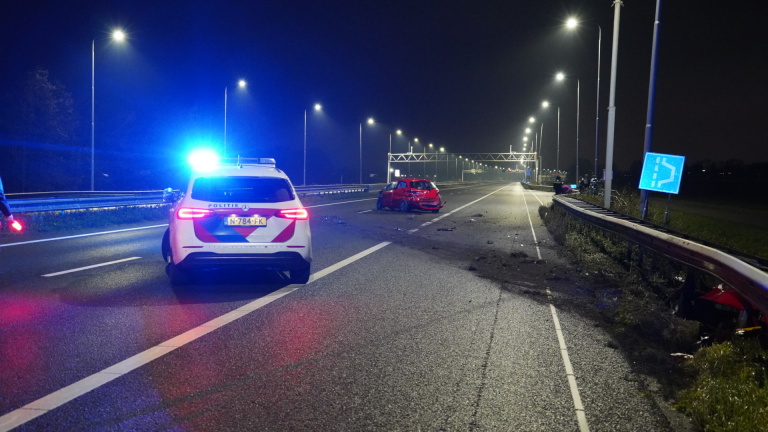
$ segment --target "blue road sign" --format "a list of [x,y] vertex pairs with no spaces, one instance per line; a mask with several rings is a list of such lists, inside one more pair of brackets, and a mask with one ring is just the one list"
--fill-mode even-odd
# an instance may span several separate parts
[[641,175],[639,188],[647,190],[674,194],[678,194],[684,165],[685,157],[683,156],[663,154],[647,152],[646,153]]

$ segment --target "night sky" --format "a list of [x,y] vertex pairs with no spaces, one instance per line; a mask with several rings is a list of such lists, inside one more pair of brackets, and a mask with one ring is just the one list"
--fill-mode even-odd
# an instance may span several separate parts
[[[383,182],[390,134],[400,127],[406,138],[393,137],[393,152],[405,152],[409,138],[445,147],[449,153],[521,151],[526,119],[532,115],[544,121],[543,168],[554,168],[556,158],[557,108],[542,113],[539,105],[544,98],[560,109],[560,169],[568,169],[575,161],[576,125],[576,79],[580,82],[580,155],[590,169],[594,160],[598,24],[602,29],[600,108],[600,169],[604,164],[613,26],[612,1],[327,1],[72,1],[2,0],[0,16],[0,103],[0,172],[8,192],[20,191],[19,169],[22,147],[44,149],[66,143],[42,142],[20,135],[15,111],[26,72],[41,66],[71,94],[78,122],[77,137],[65,145],[81,156],[70,166],[79,188],[91,174],[82,157],[90,156],[91,44],[95,37],[97,183],[103,188],[160,189],[175,181],[185,154],[196,145],[223,146],[224,90],[227,86],[227,144],[231,154],[275,157],[297,184],[301,183],[305,109],[307,114],[308,183],[358,182],[359,124],[363,122],[363,182]],[[768,96],[765,9],[763,1],[667,0],[662,6],[653,151],[687,156],[688,161],[740,159],[747,163],[768,161],[768,123],[763,117]],[[616,102],[615,168],[626,169],[643,154],[655,4],[652,0],[625,0],[621,15]],[[118,25],[130,38],[122,46],[109,41],[109,32]],[[574,14],[584,21],[576,31],[565,30],[563,21]],[[553,82],[557,71],[568,74],[565,83]],[[249,82],[245,90],[236,88],[241,77]],[[317,101],[323,105],[322,114],[311,111]],[[372,128],[364,123],[371,115],[378,122]],[[25,180],[25,190],[35,189],[34,180]]]

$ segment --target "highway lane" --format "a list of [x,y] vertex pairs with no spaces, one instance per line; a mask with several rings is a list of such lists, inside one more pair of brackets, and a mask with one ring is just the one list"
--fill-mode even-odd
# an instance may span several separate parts
[[[545,203],[551,194],[523,191],[519,185],[496,184],[443,190],[449,204],[440,214],[375,211],[373,199],[312,208],[315,275],[344,259],[379,245],[377,250],[155,360],[22,425],[18,430],[156,430],[160,429],[209,430],[278,429],[575,430],[579,426],[549,302],[520,293],[546,289],[554,282],[547,276],[562,263],[536,215],[540,200]],[[129,232],[0,248],[2,276],[0,413],[6,413],[280,289],[290,289],[275,274],[252,274],[246,280],[215,274],[198,287],[173,289],[166,279],[158,249],[163,226]],[[661,430],[659,415],[626,379],[627,364],[605,344],[606,337],[590,323],[565,308],[559,311],[565,341],[581,348],[570,355],[585,405],[585,416],[593,430]],[[139,259],[47,278],[41,275],[135,256]]]

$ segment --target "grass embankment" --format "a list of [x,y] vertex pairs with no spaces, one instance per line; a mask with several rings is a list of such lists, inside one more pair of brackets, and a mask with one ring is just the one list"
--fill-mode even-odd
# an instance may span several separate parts
[[[768,259],[768,225],[738,223],[738,217],[725,217],[730,213],[746,212],[750,210],[746,204],[722,201],[713,198],[711,202],[706,202],[707,207],[718,210],[709,215],[697,214],[694,210],[690,211],[676,209],[681,205],[674,201],[671,207],[668,224],[664,222],[665,205],[660,205],[652,199],[649,208],[647,220],[652,223],[695,238],[749,254]],[[640,211],[640,195],[638,190],[632,189],[614,190],[611,209],[638,218]],[[592,195],[579,195],[578,197],[595,204],[602,206],[604,198]],[[768,213],[764,207],[759,211],[763,214]]]
[[[700,331],[705,326],[695,321],[682,319],[672,314],[688,270],[648,250],[643,251],[618,237],[583,223],[554,207],[541,207],[540,212],[555,240],[564,246],[569,256],[578,257],[573,264],[586,276],[594,280],[591,302],[603,317],[622,348],[644,372],[654,377],[663,385],[666,397],[676,401],[676,407],[690,417],[694,425],[706,431],[768,431],[768,356],[765,336],[738,336],[728,333],[730,340],[719,339],[711,346],[700,346]],[[711,224],[704,223],[696,227],[695,216],[683,222],[684,214],[672,215],[682,223],[682,227],[673,229],[698,237],[705,237]],[[635,202],[631,197],[613,201],[618,204],[614,209],[630,215],[639,206],[639,197]],[[715,279],[705,278],[696,295],[702,295],[716,284]],[[695,353],[691,360],[681,361],[671,353]],[[663,215],[657,212],[651,216],[663,220]],[[728,247],[745,250],[741,245],[733,244]],[[750,250],[751,254],[760,254],[759,250]]]

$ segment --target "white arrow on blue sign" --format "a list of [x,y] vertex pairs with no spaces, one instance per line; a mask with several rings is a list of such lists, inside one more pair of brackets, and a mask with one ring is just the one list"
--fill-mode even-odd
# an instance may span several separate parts
[[684,156],[655,153],[646,153],[640,180],[639,188],[647,190],[674,194],[678,194],[685,160]]

